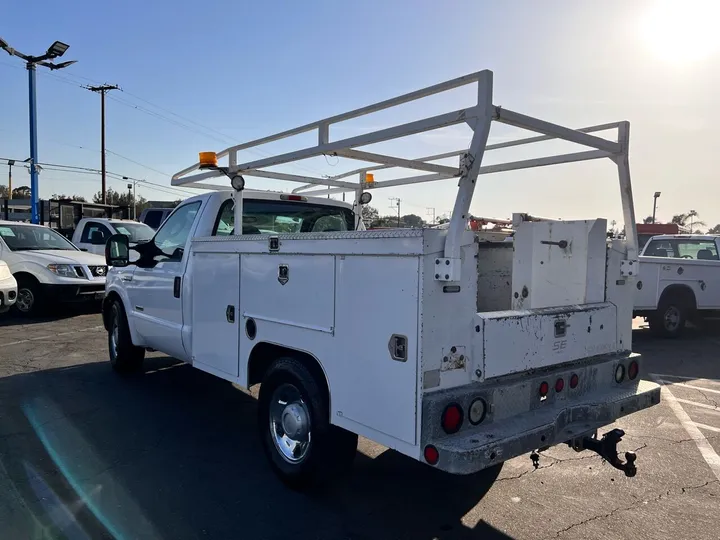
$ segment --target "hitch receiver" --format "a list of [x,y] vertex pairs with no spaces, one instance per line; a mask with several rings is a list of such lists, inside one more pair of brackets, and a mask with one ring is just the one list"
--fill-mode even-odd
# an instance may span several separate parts
[[635,452],[625,452],[625,463],[618,456],[617,445],[622,439],[625,433],[622,429],[615,429],[603,435],[600,440],[593,437],[584,437],[582,440],[582,448],[595,452],[614,467],[624,472],[627,477],[634,477],[637,471],[635,464],[636,456]]

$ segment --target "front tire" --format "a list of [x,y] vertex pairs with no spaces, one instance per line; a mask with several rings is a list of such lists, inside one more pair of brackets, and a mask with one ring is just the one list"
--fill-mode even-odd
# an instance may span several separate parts
[[648,318],[650,329],[655,335],[667,338],[677,338],[681,336],[684,331],[688,316],[688,310],[684,302],[672,299],[662,303],[658,308],[657,312]]
[[333,476],[348,471],[355,457],[357,445],[357,435],[329,424],[328,397],[305,365],[293,358],[282,358],[275,361],[263,380],[260,391],[258,415],[258,429],[265,453],[273,470],[284,483],[293,489],[304,490],[324,483]]
[[40,289],[39,283],[33,279],[28,277],[23,276],[17,279],[18,285],[18,292],[16,301],[14,305],[15,310],[21,317],[30,318],[41,315],[44,309],[44,299]]
[[114,300],[110,307],[110,317],[108,335],[108,346],[111,366],[116,372],[123,373],[127,373],[139,371],[142,367],[145,354],[145,350],[141,347],[134,346],[132,342],[126,315],[122,303],[118,300]]

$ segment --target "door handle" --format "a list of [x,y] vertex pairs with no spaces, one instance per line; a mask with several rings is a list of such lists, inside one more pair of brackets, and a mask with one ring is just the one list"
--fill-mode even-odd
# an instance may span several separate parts
[[226,318],[227,322],[231,324],[235,322],[235,307],[232,305],[228,305],[226,309]]
[[181,277],[175,277],[174,279],[173,294],[175,298],[180,298],[181,281]]
[[133,277],[131,276],[122,275],[121,278],[121,280],[125,282],[129,282],[133,280]]

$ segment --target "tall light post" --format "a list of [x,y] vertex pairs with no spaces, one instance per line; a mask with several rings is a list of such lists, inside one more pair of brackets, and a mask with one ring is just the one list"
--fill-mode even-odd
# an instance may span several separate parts
[[31,222],[36,224],[40,222],[39,213],[38,172],[37,167],[38,160],[37,153],[37,122],[36,99],[36,64],[55,70],[65,68],[75,63],[77,61],[68,61],[55,64],[48,61],[61,57],[70,46],[57,40],[52,44],[43,55],[37,56],[26,55],[14,49],[4,40],[0,37],[0,47],[12,56],[18,57],[25,61],[28,72],[29,88],[29,107],[30,141],[31,207]]
[[8,175],[8,200],[12,199],[12,168],[15,163],[15,160],[10,159],[9,161],[8,159],[8,168],[9,166]]
[[657,199],[660,197],[661,193],[659,191],[654,193],[654,197],[652,219],[652,223],[655,224],[656,209],[657,203]]

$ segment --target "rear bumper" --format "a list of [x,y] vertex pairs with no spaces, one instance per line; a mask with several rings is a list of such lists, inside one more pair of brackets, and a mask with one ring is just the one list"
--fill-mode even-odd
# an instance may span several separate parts
[[580,403],[553,406],[536,410],[504,422],[474,429],[436,442],[440,457],[437,467],[453,474],[469,474],[537,449],[562,443],[592,433],[622,417],[660,403],[660,386],[648,381],[640,381],[637,385],[628,389],[615,388],[603,393],[589,396]]
[[70,302],[99,301],[104,297],[105,283],[89,283],[87,284],[65,284],[61,285],[41,284],[42,290],[45,297],[49,302],[66,303]]

